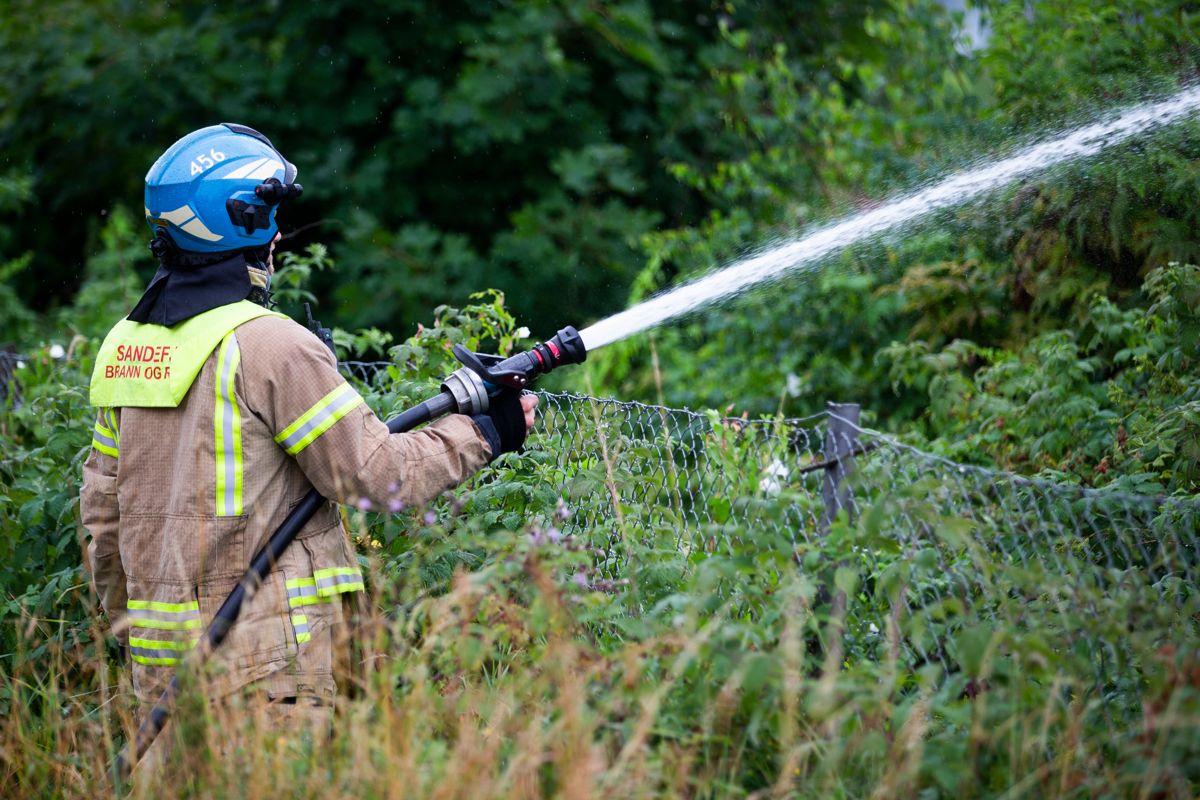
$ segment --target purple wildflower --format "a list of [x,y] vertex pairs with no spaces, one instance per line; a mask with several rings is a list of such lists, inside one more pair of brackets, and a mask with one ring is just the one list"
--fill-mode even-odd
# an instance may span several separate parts
[[555,512],[555,516],[560,522],[564,522],[570,518],[572,514],[571,510],[567,506],[564,499],[560,496],[558,499]]

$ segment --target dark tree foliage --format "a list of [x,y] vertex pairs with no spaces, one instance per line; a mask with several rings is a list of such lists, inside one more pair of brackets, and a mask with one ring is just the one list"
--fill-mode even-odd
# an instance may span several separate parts
[[[167,795],[264,794],[284,774],[294,795],[340,793],[485,796],[523,787],[547,797],[594,785],[613,796],[1194,796],[1200,762],[1195,506],[1200,479],[1200,107],[1191,118],[883,236],[853,243],[799,274],[628,338],[539,384],[705,409],[703,416],[547,396],[539,436],[523,457],[500,460],[456,501],[387,515],[346,508],[381,623],[364,695],[341,702],[335,737],[297,759],[274,731],[264,747],[231,747],[233,727],[215,723],[216,749],[181,728],[196,759],[166,772]],[[263,129],[300,168],[307,195],[291,209],[274,288],[284,312],[318,297],[342,354],[392,360],[356,386],[382,416],[427,397],[455,365],[448,344],[505,353],[565,323],[582,323],[751,253],[1119,109],[1195,87],[1200,79],[1200,3],[1183,0],[979,0],[991,37],[967,47],[953,0],[804,1],[512,0],[505,2],[143,3],[130,0],[9,0],[0,11],[0,559],[0,783],[15,796],[97,793],[134,710],[120,703],[116,644],[99,621],[84,562],[77,485],[92,436],[87,384],[101,335],[135,301],[152,267],[139,198],[144,171],[169,142],[199,126],[232,119]],[[818,416],[826,400],[861,403],[865,421],[904,440],[861,453],[847,482],[865,502],[825,524]]]
[[297,247],[316,239],[333,245],[340,267],[322,288],[336,297],[339,322],[404,330],[434,305],[492,285],[505,290],[518,315],[539,330],[597,316],[621,305],[643,261],[638,238],[660,227],[693,224],[710,208],[706,197],[672,177],[667,164],[706,165],[742,152],[737,133],[721,125],[730,108],[714,87],[717,73],[738,69],[777,46],[821,64],[830,48],[876,47],[863,32],[863,19],[879,2],[793,4],[701,2],[432,3],[403,0],[375,3],[146,4],[117,0],[16,1],[0,21],[0,137],[0,214],[0,256],[31,255],[15,285],[40,308],[70,300],[102,217],[119,204],[140,210],[141,180],[152,161],[172,140],[197,127],[229,119],[266,131],[300,170],[307,195],[284,219]]

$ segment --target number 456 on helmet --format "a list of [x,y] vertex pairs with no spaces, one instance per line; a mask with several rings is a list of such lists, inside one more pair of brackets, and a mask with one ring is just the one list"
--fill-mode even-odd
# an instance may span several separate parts
[[249,127],[232,123],[224,123],[196,130],[176,142],[152,165],[145,179],[145,214],[152,231],[165,233],[180,250],[199,253],[213,253],[267,245],[277,233],[276,212],[281,201],[300,196],[304,188],[296,182],[297,168],[283,157],[266,136]]

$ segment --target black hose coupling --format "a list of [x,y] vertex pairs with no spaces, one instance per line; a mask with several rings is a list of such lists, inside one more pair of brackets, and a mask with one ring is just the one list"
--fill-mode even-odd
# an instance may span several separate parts
[[586,360],[586,350],[579,332],[572,326],[567,326],[560,330],[553,338],[535,346],[530,352],[537,358],[542,366],[540,373],[548,373],[558,366],[565,364],[574,364],[581,363]]

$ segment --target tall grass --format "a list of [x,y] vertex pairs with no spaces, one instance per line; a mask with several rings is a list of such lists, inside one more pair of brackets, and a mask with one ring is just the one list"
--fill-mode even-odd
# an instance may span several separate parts
[[[915,670],[900,662],[898,608],[886,627],[890,657],[880,662],[831,661],[829,639],[842,623],[814,610],[815,588],[800,575],[783,581],[752,624],[738,617],[737,602],[706,591],[703,579],[672,600],[669,616],[650,609],[640,627],[615,616],[602,623],[594,611],[613,602],[609,594],[587,591],[559,575],[553,553],[512,538],[506,558],[474,571],[459,570],[442,592],[394,585],[376,571],[380,613],[361,626],[367,665],[338,700],[331,734],[271,726],[263,698],[251,696],[213,706],[203,699],[203,685],[185,694],[166,734],[163,766],[139,770],[127,791],[134,797],[402,797],[439,798],[1040,796],[1190,797],[1196,792],[1200,659],[1164,646],[1139,654],[1141,712],[1116,724],[1111,699],[1098,695],[1088,681],[1014,653],[999,633],[988,642],[976,675],[946,675],[929,665]],[[59,646],[2,676],[12,705],[0,723],[0,777],[8,797],[90,797],[114,791],[109,765],[137,720],[126,675],[92,646]],[[31,620],[12,620],[33,640],[39,632]]]
[[[121,791],[136,797],[690,797],[1193,797],[1200,788],[1200,597],[1175,571],[1166,577],[1131,560],[1119,570],[1094,558],[1103,541],[1031,539],[1016,563],[992,543],[1015,533],[1001,516],[943,519],[928,501],[929,484],[863,506],[854,524],[840,519],[826,535],[802,543],[729,520],[680,535],[683,515],[665,516],[626,486],[636,480],[618,459],[636,458],[642,444],[593,420],[601,457],[580,458],[563,503],[564,466],[542,451],[496,465],[471,495],[394,517],[352,512],[351,529],[369,575],[373,614],[354,631],[363,666],[347,674],[329,734],[270,724],[274,711],[257,695],[209,704],[202,674],[192,676],[165,737],[160,768],[140,770],[129,787],[114,787],[110,766],[139,719],[126,669],[118,663],[81,568],[76,506],[78,460],[87,447],[86,346],[69,370],[41,358],[23,377],[24,406],[5,417],[0,535],[0,794],[6,797],[91,797]],[[367,399],[379,409],[406,407],[451,370],[445,343],[497,336],[510,348],[512,324],[498,300],[468,310],[440,309],[439,329],[422,332],[392,354],[425,370],[399,369]],[[718,499],[753,500],[756,515],[768,518],[804,498],[786,490],[765,497],[737,427],[714,426],[702,439],[731,486]],[[886,526],[897,514],[912,515],[932,534],[919,553],[901,549]],[[945,564],[978,579],[953,597],[945,591]],[[571,517],[573,505],[597,499],[613,513]],[[1091,537],[1130,534],[1118,515]],[[672,487],[695,461],[667,466]],[[1196,553],[1182,544],[1172,557],[1189,566]],[[687,499],[668,492],[662,502],[676,510]]]

